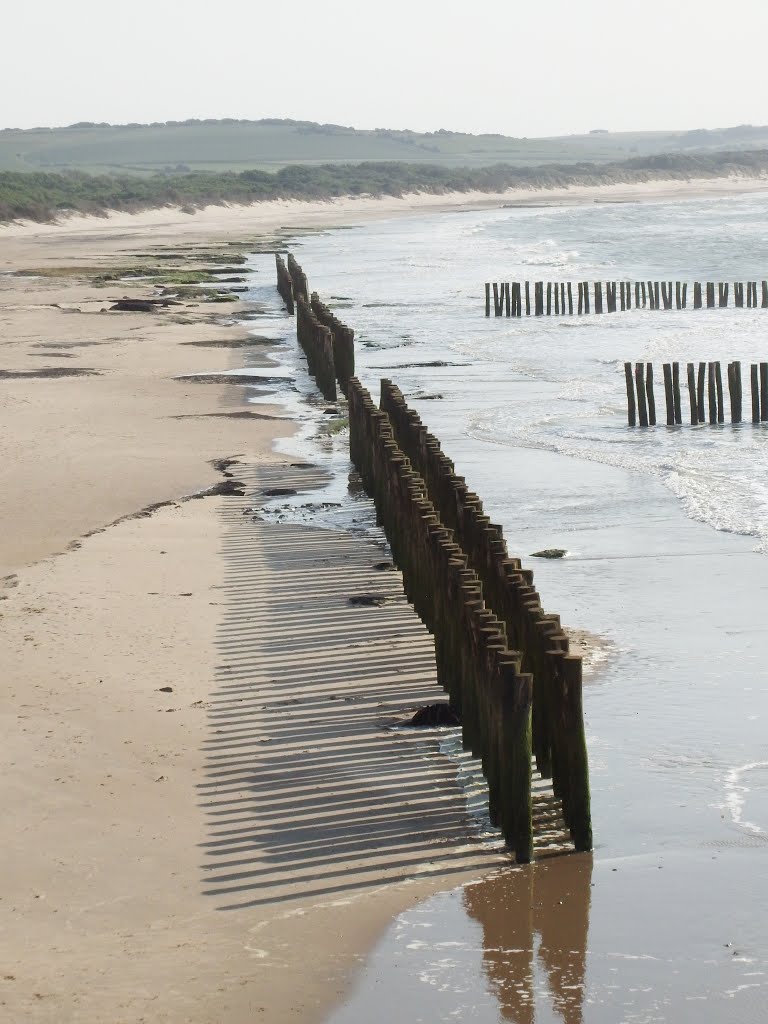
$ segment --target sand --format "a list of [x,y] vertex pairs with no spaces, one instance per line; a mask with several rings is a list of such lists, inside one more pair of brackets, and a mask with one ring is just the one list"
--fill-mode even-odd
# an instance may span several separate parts
[[[274,439],[295,430],[279,405],[258,405],[261,418],[230,416],[246,410],[243,386],[178,380],[179,375],[220,371],[242,362],[241,350],[188,343],[238,344],[248,337],[234,306],[189,305],[151,314],[108,312],[109,298],[147,293],[138,283],[96,289],[84,272],[60,277],[0,277],[0,452],[4,473],[0,496],[0,715],[5,739],[0,754],[3,892],[0,902],[0,1016],[12,1021],[175,1022],[317,1021],[345,989],[353,967],[398,911],[429,894],[509,861],[474,837],[450,761],[437,755],[437,741],[390,732],[386,726],[441,695],[434,682],[430,639],[403,599],[398,576],[370,568],[382,552],[346,535],[253,523],[244,510],[263,486],[292,481],[290,459],[271,450]],[[127,260],[119,233],[2,246],[7,264],[51,270]],[[213,461],[234,456],[229,472],[246,484],[242,497],[191,497],[223,480]],[[348,596],[376,589],[389,599],[384,607],[353,607]],[[143,249],[158,242],[150,224],[131,243]]]
[[[178,380],[184,374],[220,371],[243,362],[237,349],[199,347],[188,342],[238,343],[248,338],[235,306],[192,305],[155,314],[100,312],[118,295],[146,293],[139,284],[96,289],[85,272],[53,277],[0,275],[0,522],[0,710],[4,739],[0,755],[3,884],[0,905],[0,1009],[8,1021],[188,1023],[318,1021],[347,988],[353,969],[396,914],[428,895],[508,863],[505,853],[477,841],[450,763],[437,753],[436,739],[408,736],[385,728],[419,705],[436,698],[429,638],[403,600],[397,575],[371,569],[381,552],[348,535],[253,522],[245,510],[264,487],[294,483],[298,472],[271,444],[295,429],[278,403],[257,408],[270,419],[231,417],[246,408],[243,386]],[[278,230],[500,201],[462,196],[214,208],[191,217],[175,211],[0,228],[0,271],[109,266],[151,246],[225,243]],[[242,497],[191,497],[223,479],[212,461],[236,457],[229,470],[246,485]],[[373,590],[388,597],[384,607],[353,608],[348,597]],[[560,196],[566,202],[630,197],[616,190]],[[86,376],[13,377],[14,372],[91,370]],[[721,190],[753,190],[765,183],[728,182]],[[660,182],[642,192],[662,196]]]

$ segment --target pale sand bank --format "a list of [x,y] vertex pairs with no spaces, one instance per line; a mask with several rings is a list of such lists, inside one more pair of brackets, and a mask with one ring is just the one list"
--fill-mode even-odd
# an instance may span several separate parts
[[[0,721],[5,739],[0,755],[3,898],[0,902],[0,1016],[15,1021],[97,1024],[317,1021],[344,989],[351,969],[396,913],[426,895],[509,861],[473,838],[452,764],[436,754],[435,740],[387,732],[384,725],[441,693],[434,687],[430,640],[405,603],[397,576],[371,570],[379,551],[345,535],[255,524],[243,512],[249,496],[176,501],[221,479],[209,461],[235,455],[242,463],[231,468],[252,489],[292,479],[285,458],[272,452],[272,439],[295,429],[289,421],[229,418],[243,409],[241,387],[174,380],[182,373],[222,370],[243,358],[238,350],[190,346],[187,341],[241,341],[244,327],[221,325],[222,311],[205,305],[155,315],[99,312],[116,293],[141,294],[145,287],[121,284],[103,291],[77,279],[6,278],[0,279],[0,369],[10,372],[64,368],[97,370],[92,377],[0,379],[0,578]],[[37,240],[36,256],[63,267],[93,249],[102,263],[124,240]],[[363,591],[389,594],[385,607],[353,608],[348,595]],[[130,517],[152,503],[172,501],[150,516]],[[133,246],[157,243],[151,228]],[[259,406],[260,412],[281,416],[280,407]]]
[[72,217],[54,225],[28,223],[0,226],[0,269],[17,268],[37,255],[56,258],[56,246],[66,246],[69,257],[127,250],[138,238],[148,242],[148,231],[153,245],[171,244],[182,240],[187,243],[206,242],[213,238],[237,240],[282,229],[317,228],[348,225],[403,215],[490,208],[508,205],[559,205],[610,202],[625,202],[720,197],[768,191],[768,177],[731,177],[719,179],[676,180],[546,189],[512,189],[497,193],[472,192],[437,195],[420,193],[401,197],[365,197],[316,202],[277,200],[246,206],[208,207],[188,215],[175,207],[144,211],[136,214],[112,213],[105,217]]

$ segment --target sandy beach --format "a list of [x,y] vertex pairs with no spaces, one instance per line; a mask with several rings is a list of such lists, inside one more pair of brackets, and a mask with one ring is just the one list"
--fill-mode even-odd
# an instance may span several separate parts
[[[243,304],[188,303],[152,313],[110,312],[111,299],[148,294],[140,282],[93,283],[96,271],[150,263],[163,248],[222,256],[291,232],[406,214],[518,203],[587,203],[739,194],[768,189],[767,180],[730,180],[556,191],[210,208],[191,216],[175,210],[0,227],[0,450],[4,473],[0,496],[0,717],[6,738],[1,755],[4,881],[0,911],[0,1009],[8,1021],[229,1024],[322,1020],[394,916],[429,896],[510,863],[507,854],[476,839],[451,763],[437,753],[437,741],[387,730],[410,710],[436,699],[430,639],[403,598],[397,573],[376,571],[380,550],[349,534],[253,522],[247,511],[271,487],[301,489],[318,475],[272,447],[297,429],[279,402],[248,406],[245,386],[183,379],[242,366],[245,345],[251,365],[268,365],[269,343],[251,338]],[[354,607],[349,596],[381,593],[384,607]],[[229,480],[242,483],[232,495],[204,493]]]

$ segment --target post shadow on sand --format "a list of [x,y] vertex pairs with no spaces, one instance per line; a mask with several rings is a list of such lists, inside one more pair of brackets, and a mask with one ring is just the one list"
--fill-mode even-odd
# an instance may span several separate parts
[[583,1017],[585,978],[593,861],[591,854],[570,854],[548,858],[513,871],[497,873],[492,878],[464,887],[463,900],[467,913],[483,928],[483,967],[498,1001],[503,1019],[518,1024],[536,1024],[536,996],[542,976],[549,991],[552,1009],[564,1024],[581,1024]]
[[[449,878],[457,873],[500,866],[508,860],[503,850],[472,835],[457,784],[455,766],[437,751],[437,737],[385,730],[386,724],[437,698],[432,640],[405,600],[398,573],[381,573],[372,568],[382,557],[380,547],[349,535],[291,525],[264,525],[243,512],[260,492],[277,484],[303,491],[316,471],[282,466],[253,469],[238,464],[236,474],[245,484],[246,496],[224,499],[222,620],[217,639],[216,689],[210,700],[205,779],[198,788],[209,828],[204,850],[204,892],[229,910],[301,899],[350,897],[388,883],[432,875]],[[382,607],[355,607],[348,598],[375,591],[387,599]]]

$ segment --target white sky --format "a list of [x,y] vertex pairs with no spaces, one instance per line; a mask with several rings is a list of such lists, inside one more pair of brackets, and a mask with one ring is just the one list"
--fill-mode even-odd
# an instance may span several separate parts
[[548,2],[427,0],[263,0],[120,0],[29,0],[4,6],[0,66],[0,127],[52,126],[80,121],[139,122],[197,117],[289,117],[357,126],[486,132],[523,136],[573,133],[598,128],[621,130],[711,127],[768,123],[768,0],[641,0],[552,0]]

